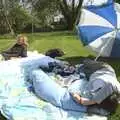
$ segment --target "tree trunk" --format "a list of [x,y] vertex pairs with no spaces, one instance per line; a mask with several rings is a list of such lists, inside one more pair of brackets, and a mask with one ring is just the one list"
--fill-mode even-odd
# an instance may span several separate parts
[[8,25],[11,35],[15,35],[14,30],[13,31],[12,26],[9,21],[7,14],[7,6],[6,8],[7,4],[5,0],[2,0],[3,9],[6,22]]
[[83,0],[79,0],[79,2],[78,6],[76,10],[76,16],[75,25],[78,24],[80,18],[81,12],[81,8]]
[[79,0],[79,2],[78,6],[75,6],[75,0],[72,0],[71,8],[70,5],[69,7],[66,0],[62,0],[62,1],[59,0],[59,2],[60,8],[64,17],[66,21],[68,31],[69,30],[73,30],[77,23],[78,23],[80,16],[80,11],[82,3],[83,0]]

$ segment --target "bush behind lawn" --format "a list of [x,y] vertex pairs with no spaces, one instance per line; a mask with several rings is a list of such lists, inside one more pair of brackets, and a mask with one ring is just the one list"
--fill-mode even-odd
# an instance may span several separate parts
[[[44,54],[48,49],[54,48],[58,48],[62,49],[65,53],[65,55],[61,58],[60,59],[66,60],[73,64],[81,63],[79,62],[86,57],[93,56],[92,58],[94,58],[95,54],[90,50],[89,50],[84,47],[83,46],[78,37],[75,33],[66,31],[64,32],[54,32],[42,33],[26,34],[28,36],[29,42],[28,40],[29,45],[28,50],[32,51],[37,50],[39,52]],[[4,50],[10,47],[14,44],[16,38],[9,35],[3,35],[5,36],[0,36],[0,51]],[[120,79],[120,59],[101,59],[107,62],[112,65],[116,72],[116,74],[119,81]],[[120,106],[119,104],[118,108],[114,114],[109,116],[109,120],[120,120]],[[0,120],[3,120],[1,117]]]

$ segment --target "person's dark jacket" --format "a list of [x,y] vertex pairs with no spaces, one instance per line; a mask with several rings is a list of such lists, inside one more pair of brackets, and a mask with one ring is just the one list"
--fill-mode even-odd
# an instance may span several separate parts
[[16,43],[15,46],[14,44],[12,48],[11,46],[11,48],[7,50],[2,52],[2,54],[5,59],[6,60],[11,58],[9,57],[27,57],[27,46],[20,45]]

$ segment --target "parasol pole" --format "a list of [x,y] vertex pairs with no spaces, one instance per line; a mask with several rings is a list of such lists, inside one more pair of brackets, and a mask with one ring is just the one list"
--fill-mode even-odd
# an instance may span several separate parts
[[104,47],[105,49],[110,41],[111,41],[112,37],[111,38],[109,37],[107,38],[103,38],[103,40],[109,39],[106,44],[102,47],[98,55],[96,56],[95,61],[97,61],[97,60],[101,55],[102,51],[103,53]]

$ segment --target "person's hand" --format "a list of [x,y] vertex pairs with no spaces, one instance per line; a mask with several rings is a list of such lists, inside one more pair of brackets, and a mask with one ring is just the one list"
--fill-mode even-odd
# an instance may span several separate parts
[[78,93],[71,93],[72,96],[75,101],[80,104],[85,105],[91,105],[96,104],[96,101],[93,101],[88,98],[81,97]]
[[71,93],[71,94],[76,101],[76,102],[81,104],[81,96],[77,93]]

